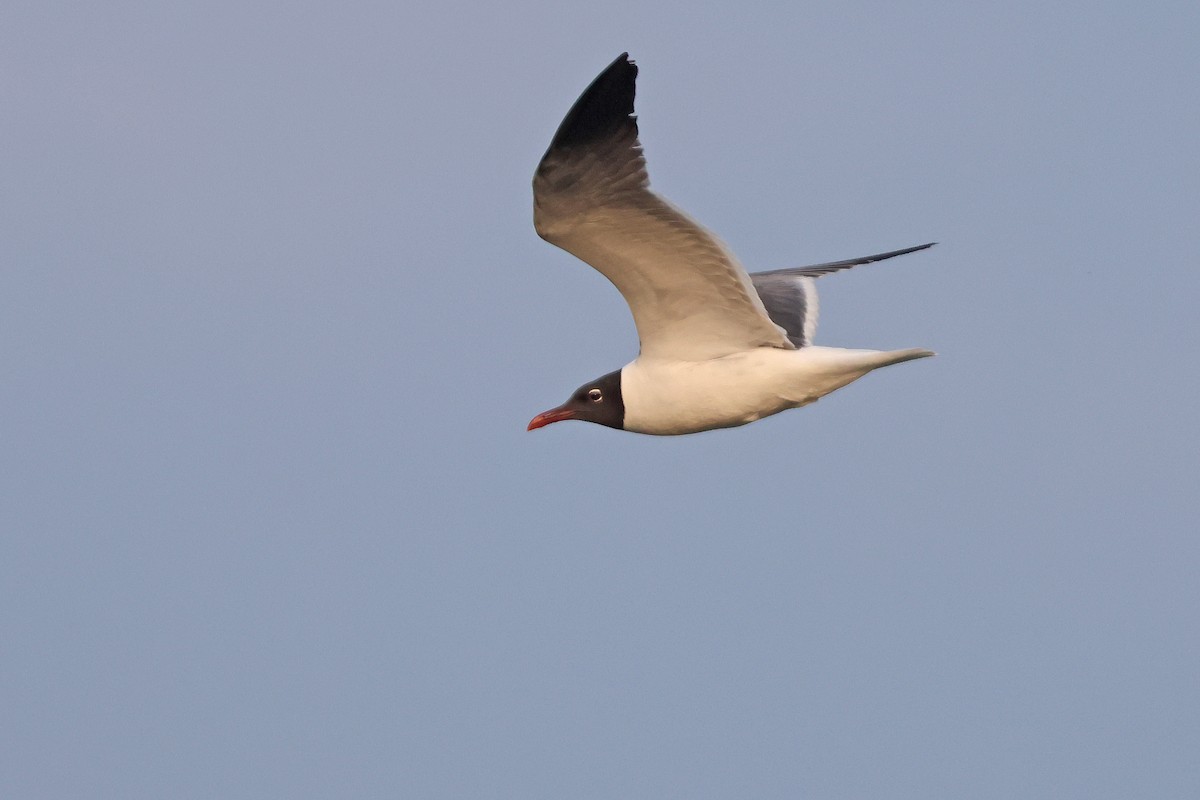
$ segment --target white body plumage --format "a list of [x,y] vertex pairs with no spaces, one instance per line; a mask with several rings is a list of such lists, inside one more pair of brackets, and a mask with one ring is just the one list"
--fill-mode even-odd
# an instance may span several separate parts
[[685,361],[639,357],[621,370],[621,385],[625,406],[624,429],[647,434],[678,435],[716,428],[740,426],[780,412],[809,404],[880,367],[933,355],[931,351],[920,349],[882,351],[810,346],[795,350],[761,347],[706,361]]

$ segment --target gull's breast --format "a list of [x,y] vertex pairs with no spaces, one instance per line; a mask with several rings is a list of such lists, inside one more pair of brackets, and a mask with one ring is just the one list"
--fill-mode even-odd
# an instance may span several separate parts
[[771,348],[758,348],[707,361],[679,361],[660,359],[639,359],[622,369],[621,383],[626,412],[624,426],[626,430],[662,435],[682,434],[717,428],[739,426],[814,400],[800,385],[805,382],[795,369],[799,364],[791,357],[800,352]]

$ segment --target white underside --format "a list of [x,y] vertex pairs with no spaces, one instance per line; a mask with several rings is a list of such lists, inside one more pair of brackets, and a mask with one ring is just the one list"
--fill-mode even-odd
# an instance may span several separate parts
[[683,361],[639,358],[622,369],[621,386],[625,409],[624,429],[658,436],[683,434],[716,428],[740,426],[779,412],[809,404],[877,368],[934,354],[927,350],[874,351],[811,346],[795,350],[761,347],[706,361]]

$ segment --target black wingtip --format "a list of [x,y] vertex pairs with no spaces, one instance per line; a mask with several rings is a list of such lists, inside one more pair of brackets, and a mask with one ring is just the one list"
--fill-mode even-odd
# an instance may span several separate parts
[[636,122],[633,116],[634,110],[635,86],[638,69],[627,53],[622,54],[595,78],[570,109],[557,130],[550,146],[550,150],[579,146],[611,136],[631,126],[636,137]]

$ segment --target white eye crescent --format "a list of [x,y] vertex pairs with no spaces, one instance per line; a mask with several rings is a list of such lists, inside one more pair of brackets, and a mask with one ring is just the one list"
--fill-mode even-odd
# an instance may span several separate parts
[[602,393],[600,389],[596,388],[593,388],[588,391],[588,395],[589,399],[593,402],[600,402],[602,399]]

